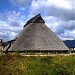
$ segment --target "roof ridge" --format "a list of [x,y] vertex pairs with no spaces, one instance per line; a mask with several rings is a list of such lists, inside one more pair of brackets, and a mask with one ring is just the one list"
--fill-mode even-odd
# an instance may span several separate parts
[[38,14],[29,20],[27,22],[24,26],[25,27],[26,26],[30,23],[45,23],[45,22],[41,16],[40,13]]

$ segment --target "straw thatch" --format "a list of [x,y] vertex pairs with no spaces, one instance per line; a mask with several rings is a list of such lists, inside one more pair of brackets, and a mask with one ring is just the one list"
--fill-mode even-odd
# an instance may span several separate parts
[[28,21],[27,22],[24,26],[24,27],[31,23],[45,23],[45,22],[40,15],[39,13],[37,16],[36,14],[36,16],[32,18]]
[[15,39],[5,42],[4,43],[4,47],[3,51],[8,52],[8,50],[14,42],[14,40],[15,42],[17,38],[13,38]]
[[56,36],[54,32],[50,30],[51,29],[46,26],[44,21],[40,15],[39,13],[38,15],[37,15],[28,21],[24,27],[21,33],[20,32],[20,36],[19,34],[16,40],[8,50],[9,51],[36,51],[34,50],[38,51],[38,50],[42,51],[46,51],[47,49],[47,51],[54,50],[58,51],[61,50],[68,50],[67,46]]

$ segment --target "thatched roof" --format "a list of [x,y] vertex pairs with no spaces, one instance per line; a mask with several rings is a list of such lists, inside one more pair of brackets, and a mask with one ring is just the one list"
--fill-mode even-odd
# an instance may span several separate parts
[[24,27],[20,34],[16,40],[8,50],[9,51],[26,51],[39,50],[42,51],[47,50],[51,51],[49,50],[68,50],[67,46],[60,40],[52,30],[45,25],[45,23],[40,14],[37,15],[28,21]]
[[45,23],[45,22],[42,18],[40,14],[39,14],[35,16],[28,21],[27,22],[24,26],[24,27],[29,24],[32,23]]
[[13,38],[15,39],[4,42],[4,47],[3,51],[8,51],[8,50],[10,47],[14,42],[14,40],[15,42],[17,38]]

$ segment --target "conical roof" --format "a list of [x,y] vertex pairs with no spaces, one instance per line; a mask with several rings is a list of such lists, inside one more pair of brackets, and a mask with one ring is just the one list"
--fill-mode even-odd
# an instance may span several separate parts
[[16,40],[8,50],[9,51],[30,51],[34,50],[32,51],[37,50],[41,50],[39,51],[48,50],[68,50],[68,47],[57,37],[59,36],[55,36],[57,35],[49,28],[45,25],[45,22],[42,18],[40,14],[37,15],[28,21],[21,32],[20,35],[19,34]]

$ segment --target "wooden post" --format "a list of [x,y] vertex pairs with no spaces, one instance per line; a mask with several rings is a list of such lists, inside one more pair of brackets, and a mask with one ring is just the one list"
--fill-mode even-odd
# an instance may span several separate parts
[[48,53],[49,55],[49,52]]

